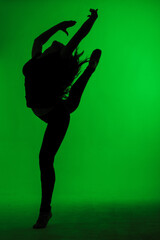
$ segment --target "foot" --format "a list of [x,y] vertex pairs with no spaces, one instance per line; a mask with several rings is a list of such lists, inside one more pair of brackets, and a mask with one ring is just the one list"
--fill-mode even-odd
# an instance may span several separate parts
[[94,69],[96,68],[100,59],[102,51],[100,49],[96,49],[92,52],[89,63],[89,67],[90,67]]
[[37,221],[36,224],[33,225],[34,230],[35,229],[44,228],[46,227],[49,220],[52,216],[52,215],[51,211],[48,212],[40,213]]

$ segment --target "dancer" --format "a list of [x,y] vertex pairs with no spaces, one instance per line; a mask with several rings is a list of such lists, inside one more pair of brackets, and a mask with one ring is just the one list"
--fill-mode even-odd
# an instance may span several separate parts
[[[55,181],[55,173],[53,165],[55,156],[59,148],[66,133],[70,120],[70,114],[76,110],[80,102],[82,94],[89,79],[97,67],[101,54],[101,50],[97,49],[93,51],[90,58],[80,62],[79,57],[84,53],[78,54],[77,52],[77,48],[80,42],[90,31],[98,16],[97,11],[99,10],[90,9],[91,14],[87,17],[89,17],[65,47],[61,42],[54,41],[51,46],[42,53],[42,45],[47,42],[50,37],[58,31],[61,30],[68,35],[67,28],[75,25],[76,21],[65,21],[58,24],[42,34],[34,40],[32,52],[32,58],[23,66],[23,73],[25,77],[25,87],[27,107],[31,108],[34,114],[43,121],[47,123],[47,125],[42,144],[39,155],[39,162],[41,178],[41,184],[42,194],[40,210],[38,220],[33,226],[33,228],[45,228],[49,220],[52,216],[51,207],[51,202]],[[82,64],[86,63],[90,62],[83,73],[74,83],[74,79],[79,75]],[[74,56],[73,53],[74,49],[76,50]]]

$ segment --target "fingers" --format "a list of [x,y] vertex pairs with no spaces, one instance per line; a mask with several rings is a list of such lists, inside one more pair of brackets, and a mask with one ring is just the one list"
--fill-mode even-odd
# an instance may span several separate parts
[[66,26],[69,27],[74,25],[78,22],[74,21],[66,21]]
[[68,21],[68,26],[72,26],[76,24],[78,22],[74,21]]
[[76,24],[78,22],[75,21],[71,21],[72,24]]
[[72,26],[76,24],[76,21],[64,21],[60,23],[59,26],[60,29],[67,28]]
[[67,34],[67,37],[69,35],[67,31],[65,30],[67,29],[61,29],[63,32]]
[[67,35],[68,36],[69,35],[67,31],[66,30],[64,31]]
[[96,9],[91,9],[89,10],[91,13],[92,14],[87,16],[90,17],[96,17],[97,19],[98,15],[97,13],[98,9],[94,10]]
[[96,11],[97,13],[98,9],[94,10],[95,9],[90,9],[90,12],[95,12]]

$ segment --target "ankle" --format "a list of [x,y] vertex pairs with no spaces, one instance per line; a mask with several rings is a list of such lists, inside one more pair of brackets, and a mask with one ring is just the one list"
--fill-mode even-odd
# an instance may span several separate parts
[[47,207],[45,207],[41,206],[40,209],[40,213],[47,213],[51,211],[51,206]]

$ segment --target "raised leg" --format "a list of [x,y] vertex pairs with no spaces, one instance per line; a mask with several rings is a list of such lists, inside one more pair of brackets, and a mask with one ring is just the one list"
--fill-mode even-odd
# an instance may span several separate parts
[[88,67],[85,70],[73,85],[71,88],[70,93],[68,99],[64,101],[64,103],[69,112],[71,113],[75,111],[79,105],[82,95],[87,84],[91,76],[94,72],[99,62],[101,55],[101,50],[99,49],[95,49],[92,53],[90,59]]

